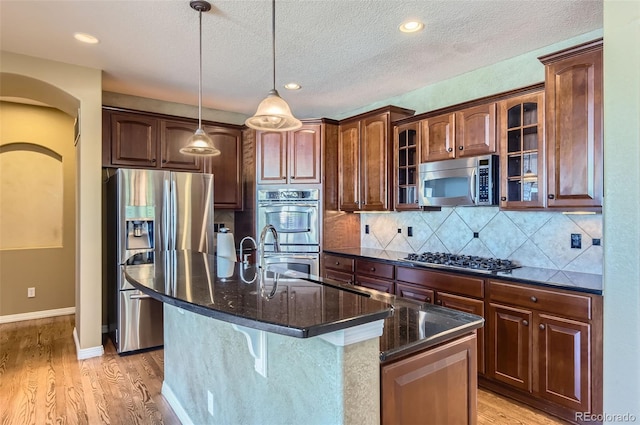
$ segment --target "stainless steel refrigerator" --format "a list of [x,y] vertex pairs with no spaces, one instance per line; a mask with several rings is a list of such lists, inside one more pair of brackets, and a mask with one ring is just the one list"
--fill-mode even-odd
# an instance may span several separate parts
[[130,169],[119,169],[108,180],[106,186],[106,230],[107,248],[106,261],[109,333],[119,354],[125,353],[163,345],[163,312],[162,303],[137,290],[124,279],[123,267],[140,267],[141,271],[164,266],[153,264],[154,252],[181,249],[214,253],[214,216],[213,175],[209,174],[175,172],[156,170]]

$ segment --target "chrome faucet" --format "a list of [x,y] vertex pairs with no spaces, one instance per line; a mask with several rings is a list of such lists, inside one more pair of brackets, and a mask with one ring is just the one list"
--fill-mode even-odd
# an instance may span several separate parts
[[265,239],[268,231],[272,232],[274,239],[274,252],[280,252],[280,248],[278,240],[278,235],[277,231],[273,225],[267,224],[262,230],[260,235],[258,247],[259,267],[263,269],[265,268],[265,250],[264,252]]
[[242,262],[245,268],[248,267],[250,254],[245,254],[244,251],[244,246],[243,246],[245,241],[249,241],[253,243],[253,247],[257,252],[258,246],[255,240],[250,236],[246,236],[241,240],[239,248]]

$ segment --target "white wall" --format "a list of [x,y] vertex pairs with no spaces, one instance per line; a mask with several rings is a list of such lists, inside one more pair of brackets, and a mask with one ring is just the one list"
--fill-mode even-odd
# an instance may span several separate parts
[[[605,164],[604,231],[606,235],[604,265],[604,412],[611,415],[630,413],[636,416],[635,423],[640,420],[640,189],[640,1],[604,0],[604,94]],[[612,416],[604,419],[606,423],[624,422]]]

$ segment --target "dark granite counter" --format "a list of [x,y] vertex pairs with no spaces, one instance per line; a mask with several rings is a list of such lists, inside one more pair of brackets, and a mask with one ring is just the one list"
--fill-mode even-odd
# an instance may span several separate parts
[[165,303],[207,316],[235,324],[290,336],[303,338],[316,336],[384,318],[384,331],[380,339],[381,361],[386,362],[430,347],[466,334],[483,326],[484,320],[478,316],[429,304],[423,304],[364,288],[341,284],[333,280],[277,268],[267,273],[262,286],[257,278],[258,268],[230,262],[207,254],[188,251],[155,252],[151,257],[133,256],[124,268],[125,278],[138,289]]
[[535,285],[602,295],[603,282],[601,275],[531,267],[523,267],[515,269],[509,272],[489,273],[478,272],[470,269],[453,269],[439,266],[421,265],[402,260],[409,253],[365,248],[326,249],[325,253],[372,259],[395,264],[401,266],[424,268],[461,274],[478,276]]
[[299,338],[307,338],[383,319],[392,314],[392,304],[372,299],[369,294],[345,290],[299,278],[293,273],[289,275],[278,272],[267,272],[260,278],[259,268],[232,262],[207,254],[185,250],[181,251],[157,251],[150,256],[143,254],[130,258],[124,268],[125,277],[133,286],[160,301],[199,314],[246,327]]

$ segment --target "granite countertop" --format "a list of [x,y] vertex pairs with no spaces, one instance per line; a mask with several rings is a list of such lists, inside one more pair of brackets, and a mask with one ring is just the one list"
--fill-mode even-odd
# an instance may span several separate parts
[[[125,277],[133,286],[163,302],[200,314],[239,325],[295,337],[312,337],[384,318],[384,330],[380,339],[381,361],[386,362],[466,334],[483,326],[484,319],[478,316],[429,304],[401,299],[385,293],[344,284],[328,279],[276,267],[273,272],[269,272],[263,287],[255,278],[259,268],[231,262],[211,255],[189,251],[161,251],[150,254],[138,254],[130,258],[124,268]],[[277,276],[278,283],[275,289],[272,283]]]
[[402,260],[409,253],[366,248],[345,248],[343,249],[324,249],[325,253],[350,256],[387,262],[402,266],[415,267],[484,277],[535,285],[602,295],[603,281],[601,275],[531,267],[521,267],[508,272],[489,273],[479,272],[469,269],[452,269],[440,266],[419,265],[414,263]]

